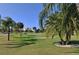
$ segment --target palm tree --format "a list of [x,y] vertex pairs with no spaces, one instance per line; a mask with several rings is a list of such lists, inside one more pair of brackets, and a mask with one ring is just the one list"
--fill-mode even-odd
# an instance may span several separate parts
[[8,33],[8,42],[10,39],[10,35],[11,27],[12,29],[15,23],[12,19],[13,18],[7,17],[5,17],[5,20],[2,20],[2,24],[4,28],[5,28]]
[[[48,25],[46,27],[48,33],[54,34],[52,33],[54,31],[54,32],[57,32],[59,34],[59,37],[60,37],[62,42],[64,42],[64,40],[62,39],[62,35],[61,34],[63,33],[65,35],[65,39],[66,39],[65,44],[68,44],[71,38],[72,33],[75,31],[77,33],[79,29],[79,14],[78,13],[77,7],[76,4],[70,3],[70,4],[57,4],[58,8],[60,10],[56,11],[56,12],[52,13],[53,11],[51,10],[52,9],[47,7],[48,6],[48,4],[45,6],[44,10],[46,9],[47,12],[43,11],[42,12],[40,16],[42,17],[40,18],[40,22],[41,20],[48,19],[46,22]],[[56,4],[50,4],[53,5],[53,6],[56,5]],[[49,11],[51,10],[51,13]],[[43,24],[42,22],[41,23]],[[48,8],[48,9],[47,8]],[[73,12],[74,12],[74,13]],[[52,32],[51,32],[52,31]]]
[[64,34],[63,27],[62,29],[63,21],[62,23],[63,17],[62,19],[63,15],[62,13],[56,13],[48,17],[47,21],[46,19],[46,25],[45,23],[46,27],[45,25],[46,29],[46,35],[48,36],[52,36],[53,39],[54,35],[57,35],[58,34],[60,38],[61,42],[61,44],[64,44],[63,35],[61,34]]

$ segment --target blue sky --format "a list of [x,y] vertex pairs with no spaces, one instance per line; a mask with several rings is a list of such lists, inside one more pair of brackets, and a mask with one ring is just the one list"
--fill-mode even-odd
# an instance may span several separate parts
[[17,22],[23,22],[25,26],[25,28],[30,27],[28,28],[37,27],[38,29],[39,25],[39,21],[38,23],[39,18],[39,14],[42,9],[42,4],[29,4],[25,3],[27,4],[21,4],[23,3],[19,4],[21,3],[15,4],[8,4],[10,3],[6,4],[5,3],[3,4],[0,3],[0,14],[2,18],[7,17],[5,16],[10,16],[11,18]]

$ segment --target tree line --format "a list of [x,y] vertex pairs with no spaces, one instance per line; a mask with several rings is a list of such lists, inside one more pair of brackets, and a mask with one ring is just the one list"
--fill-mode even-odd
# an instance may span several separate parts
[[38,27],[38,29],[35,27],[31,28],[33,29],[28,28],[24,30],[23,31],[24,25],[22,22],[16,22],[10,17],[4,17],[4,18],[3,20],[0,16],[0,32],[5,33],[3,34],[8,34],[8,41],[10,41],[10,34],[14,32],[20,32],[18,33],[27,32],[36,32],[34,33],[42,32]]
[[4,19],[0,19],[0,32],[5,33],[9,34],[8,35],[8,42],[10,39],[10,33],[14,31],[16,31],[21,32],[24,26],[25,25],[21,22],[17,22],[17,23],[10,17],[5,17]]

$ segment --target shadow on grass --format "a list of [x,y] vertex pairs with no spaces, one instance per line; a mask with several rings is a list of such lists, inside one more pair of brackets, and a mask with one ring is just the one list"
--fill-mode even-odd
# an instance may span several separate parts
[[[79,45],[79,40],[73,40],[69,42],[68,45]],[[58,43],[60,44],[61,41],[56,41],[58,42],[53,42],[53,44]]]
[[69,42],[71,43],[69,44],[79,44],[79,40],[75,40],[77,41],[73,40]]
[[31,39],[29,40],[22,40],[25,41],[37,41],[37,39]]
[[28,35],[24,37],[19,37],[21,36],[17,37],[13,37],[15,38],[20,39],[26,39],[35,38],[35,35]]
[[13,37],[16,38],[24,39],[28,38],[28,39],[33,37]]
[[0,44],[1,45],[6,45],[7,48],[17,48],[22,47],[28,45],[35,44],[37,40],[38,39],[29,39],[27,40],[22,40],[18,42],[11,42],[3,44]]

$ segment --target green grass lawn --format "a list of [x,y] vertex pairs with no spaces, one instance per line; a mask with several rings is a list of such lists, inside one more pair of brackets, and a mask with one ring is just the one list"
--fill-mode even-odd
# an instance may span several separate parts
[[[15,33],[11,34],[11,35],[10,39],[11,37],[11,41],[8,41],[7,38],[7,34],[0,34],[0,54],[3,55],[18,55],[16,54],[21,55],[56,55],[67,54],[65,55],[70,54],[79,54],[79,48],[64,48],[56,47],[53,43],[57,41],[59,41],[59,40],[58,36],[54,37],[54,39],[49,38],[45,37],[46,36],[42,33],[26,33],[21,35],[21,38],[19,33]],[[73,41],[75,39],[78,41],[77,37],[76,39],[74,35],[72,38]]]

